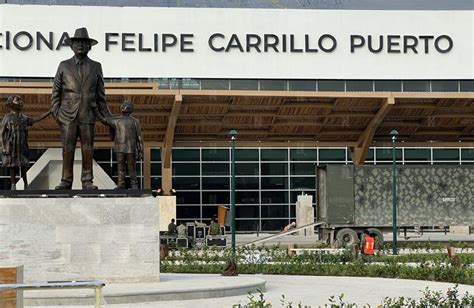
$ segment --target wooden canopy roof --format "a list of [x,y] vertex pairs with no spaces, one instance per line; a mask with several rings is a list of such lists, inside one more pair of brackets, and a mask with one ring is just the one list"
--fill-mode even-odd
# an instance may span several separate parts
[[[134,116],[140,120],[145,142],[151,146],[167,147],[178,146],[229,146],[229,129],[238,130],[238,146],[347,146],[354,149],[355,161],[361,160],[374,141],[379,145],[391,145],[389,133],[394,128],[400,132],[399,139],[407,146],[425,146],[435,144],[441,146],[460,146],[459,142],[466,146],[474,147],[474,92],[450,93],[410,92],[313,92],[214,90],[160,90],[157,83],[106,83],[107,102],[113,114],[119,114],[119,107],[124,99],[131,99],[135,105]],[[24,96],[25,104],[24,113],[33,117],[50,109],[51,83],[0,83],[0,93],[4,99],[11,94],[20,94]],[[59,144],[60,136],[58,126],[51,117],[30,128],[30,144],[50,146]],[[104,125],[97,123],[96,140],[101,144],[109,144],[108,131]],[[8,111],[3,103],[0,108],[2,114]]]

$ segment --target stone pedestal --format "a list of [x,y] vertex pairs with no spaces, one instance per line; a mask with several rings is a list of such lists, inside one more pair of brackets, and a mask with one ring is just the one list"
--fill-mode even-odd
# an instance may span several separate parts
[[159,231],[162,231],[167,232],[168,230],[168,226],[171,221],[171,219],[175,219],[176,222],[176,196],[159,196],[155,199],[160,200],[156,203],[159,203],[159,217],[160,215]]
[[[312,206],[312,195],[297,195],[296,210],[296,219],[297,227],[303,226],[314,222],[314,209]],[[306,236],[314,236],[314,228],[312,225],[311,227],[305,228],[299,231],[297,235]]]
[[0,198],[0,236],[2,245],[0,245],[0,265],[24,264],[24,282],[60,280],[76,280],[97,279],[109,282],[150,282],[159,281],[159,213],[156,199],[152,197],[125,198]]

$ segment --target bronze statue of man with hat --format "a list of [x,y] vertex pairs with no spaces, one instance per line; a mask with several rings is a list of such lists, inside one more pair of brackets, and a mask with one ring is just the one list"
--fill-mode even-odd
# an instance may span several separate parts
[[89,37],[87,28],[80,28],[75,31],[74,36],[64,41],[71,46],[74,53],[73,57],[60,63],[55,76],[52,91],[52,106],[51,110],[60,127],[63,147],[63,162],[62,179],[56,189],[72,189],[74,157],[77,139],[80,138],[82,158],[82,172],[81,176],[82,188],[87,190],[98,189],[93,183],[93,150],[96,116],[99,112],[105,119],[111,115],[106,103],[103,74],[101,64],[90,59],[87,55],[93,45],[99,42]]

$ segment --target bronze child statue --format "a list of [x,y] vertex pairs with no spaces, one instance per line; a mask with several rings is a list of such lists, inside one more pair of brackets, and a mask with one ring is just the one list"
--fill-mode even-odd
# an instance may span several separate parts
[[139,121],[130,115],[133,111],[133,103],[127,100],[122,103],[121,108],[122,116],[114,117],[110,117],[103,119],[99,113],[98,115],[99,119],[115,129],[115,149],[118,168],[118,178],[117,189],[125,189],[126,187],[125,179],[126,171],[126,163],[128,166],[128,172],[130,177],[131,189],[138,189],[138,186],[136,172],[136,160],[142,159],[143,155],[143,143]]
[[28,130],[28,126],[32,126],[33,124],[42,120],[48,116],[51,112],[49,111],[37,117],[31,117],[24,115],[21,111],[23,107],[23,98],[18,95],[10,95],[6,101],[6,105],[12,110],[4,116],[1,126],[2,144],[2,159],[3,167],[7,167],[10,168],[11,190],[16,190],[16,182],[17,168],[19,174],[23,179],[25,190],[28,186],[27,173],[27,168],[29,164]]

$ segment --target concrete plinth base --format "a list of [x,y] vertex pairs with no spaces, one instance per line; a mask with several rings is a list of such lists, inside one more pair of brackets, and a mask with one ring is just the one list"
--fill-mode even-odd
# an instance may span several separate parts
[[24,282],[64,280],[81,280],[94,279],[103,280],[107,283],[114,282],[159,282],[159,219],[157,199],[152,197],[129,198],[0,198],[0,237],[2,241],[0,248],[0,264],[24,264]]

